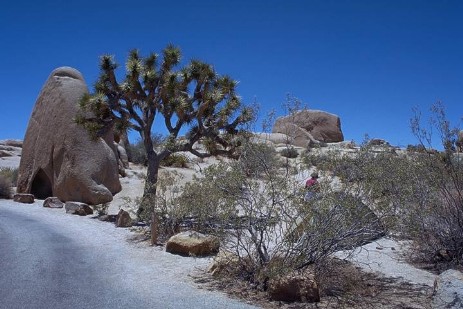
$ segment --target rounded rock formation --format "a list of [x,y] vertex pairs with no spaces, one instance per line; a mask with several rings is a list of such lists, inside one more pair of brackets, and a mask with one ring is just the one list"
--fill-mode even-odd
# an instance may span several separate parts
[[110,202],[115,194],[121,190],[121,186],[118,176],[118,161],[113,143],[113,133],[109,132],[104,136],[93,140],[84,128],[76,124],[74,120],[78,111],[78,104],[82,96],[88,92],[86,84],[80,72],[70,67],[61,67],[52,72],[41,91],[33,110],[24,139],[22,155],[20,163],[17,187],[17,193],[31,193],[37,198],[57,197],[62,201],[76,201],[94,205],[103,203]]
[[272,133],[280,133],[285,134],[292,139],[291,144],[301,147],[308,147],[316,143],[321,142],[327,143],[340,142],[344,141],[344,137],[341,128],[340,118],[338,116],[323,111],[313,110],[301,110],[291,115],[278,118],[273,126]]

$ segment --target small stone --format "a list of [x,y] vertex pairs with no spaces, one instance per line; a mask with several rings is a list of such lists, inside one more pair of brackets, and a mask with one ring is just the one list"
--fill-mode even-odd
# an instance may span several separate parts
[[60,198],[54,197],[49,197],[44,200],[43,207],[52,208],[62,208],[64,207],[64,203],[63,202],[58,199]]
[[18,193],[16,194],[14,194],[13,199],[15,202],[23,203],[27,203],[29,204],[34,203],[34,197],[32,194]]
[[65,207],[66,213],[74,214],[82,216],[93,214],[93,209],[88,205],[84,203],[71,201],[65,203]]
[[170,253],[185,256],[207,256],[215,254],[219,251],[220,243],[219,239],[217,237],[209,235],[205,235],[194,231],[187,231],[175,235],[170,238],[166,244],[166,251]]
[[116,227],[131,227],[132,225],[132,220],[129,213],[126,211],[122,209],[121,208],[116,218],[116,223],[115,221]]

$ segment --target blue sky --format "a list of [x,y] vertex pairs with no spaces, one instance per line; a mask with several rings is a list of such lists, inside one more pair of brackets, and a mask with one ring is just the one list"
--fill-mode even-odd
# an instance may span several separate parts
[[211,0],[181,1],[120,1],[56,0],[30,1],[16,0],[0,4],[0,106],[0,138],[23,138],[34,103],[47,77],[54,68],[61,66],[71,66],[81,71],[90,87],[97,78],[99,55],[114,54],[118,63],[123,63],[130,49],[137,48],[145,55],[152,51],[159,52],[170,42],[181,47],[185,63],[192,58],[198,58],[214,65],[217,73],[230,75],[240,82],[238,90],[245,103],[259,102],[262,116],[274,107],[279,115],[283,114],[282,106],[288,93],[298,98],[310,108],[324,110],[340,116],[345,139],[361,142],[366,132],[371,137],[383,138],[395,145],[405,145],[416,142],[408,129],[413,107],[417,106],[425,113],[437,99],[444,102],[451,123],[459,127],[463,113],[463,1],[348,0],[292,1]]

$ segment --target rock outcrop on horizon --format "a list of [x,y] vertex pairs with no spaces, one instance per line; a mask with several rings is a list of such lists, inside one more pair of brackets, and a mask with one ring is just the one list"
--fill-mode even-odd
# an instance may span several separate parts
[[117,150],[114,145],[114,137],[113,132],[108,132],[104,137],[92,140],[86,130],[75,123],[74,119],[78,111],[78,102],[83,95],[88,92],[86,84],[80,72],[70,67],[61,67],[52,72],[41,91],[33,110],[24,139],[17,186],[17,193],[31,193],[37,198],[57,197],[62,201],[76,201],[94,205],[109,202],[113,199],[113,195],[121,190],[121,186],[118,176],[118,165]]
[[272,130],[273,133],[280,133],[285,134],[291,138],[291,144],[297,146],[306,148],[321,142],[326,143],[343,142],[344,138],[341,128],[341,123],[340,118],[336,115],[317,110],[302,110],[291,115],[277,118]]

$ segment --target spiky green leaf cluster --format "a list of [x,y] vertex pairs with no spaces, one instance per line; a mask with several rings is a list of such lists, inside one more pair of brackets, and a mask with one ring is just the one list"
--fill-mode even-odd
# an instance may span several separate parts
[[[162,154],[162,149],[158,155],[165,156],[177,151],[192,151],[195,143],[204,138],[220,145],[221,152],[225,153],[229,146],[230,139],[224,135],[237,133],[241,125],[250,121],[254,116],[252,109],[242,106],[240,99],[236,93],[237,82],[227,75],[219,76],[211,65],[198,60],[193,60],[185,66],[179,67],[181,56],[180,48],[168,44],[159,57],[155,52],[143,57],[137,49],[130,51],[125,66],[125,77],[120,81],[116,73],[117,65],[112,55],[103,55],[100,60],[100,75],[94,87],[94,93],[83,97],[80,106],[82,113],[76,118],[77,122],[85,126],[94,136],[98,136],[110,125],[120,130],[131,129],[138,131],[142,139],[149,136],[158,114],[164,118],[163,124],[166,128],[172,141]],[[187,130],[187,138],[177,142],[181,128]],[[147,141],[148,148],[151,142]]]

